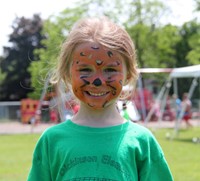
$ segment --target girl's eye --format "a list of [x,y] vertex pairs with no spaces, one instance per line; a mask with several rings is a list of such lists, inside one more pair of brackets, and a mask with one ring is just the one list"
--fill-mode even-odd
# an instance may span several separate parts
[[113,68],[106,68],[104,71],[108,73],[115,72],[117,72],[117,70]]
[[81,72],[88,72],[88,73],[93,71],[89,68],[83,68],[78,70]]

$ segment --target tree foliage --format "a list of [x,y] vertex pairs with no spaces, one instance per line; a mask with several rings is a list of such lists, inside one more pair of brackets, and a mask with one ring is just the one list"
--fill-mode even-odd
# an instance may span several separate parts
[[9,37],[9,41],[12,45],[9,47],[4,47],[4,56],[1,62],[1,70],[4,76],[1,84],[0,95],[0,100],[19,100],[23,98],[27,97],[28,92],[31,92],[32,90],[30,87],[30,74],[27,69],[32,61],[36,58],[33,53],[34,49],[42,47],[41,43],[40,43],[43,38],[41,34],[42,26],[42,21],[39,15],[34,15],[32,19],[21,17],[22,18],[17,17],[14,21],[12,26],[13,30]]
[[191,64],[199,64],[200,62],[200,52],[199,54],[200,50],[200,23],[199,25],[196,21],[192,21],[184,25],[183,28],[186,27],[190,30],[190,34],[188,40],[188,45],[190,49],[189,48],[188,53],[186,57],[186,60],[188,60],[188,63]]
[[[161,11],[162,5],[159,1],[155,0],[150,3],[147,1],[135,0],[134,3],[132,1],[126,0],[121,1],[119,0],[110,1],[106,0],[90,0],[82,2],[72,8],[67,8],[57,16],[52,16],[49,20],[45,22],[43,32],[47,38],[42,43],[47,49],[39,49],[35,51],[40,60],[39,62],[32,62],[29,70],[32,76],[32,87],[36,88],[33,93],[29,94],[31,97],[38,98],[41,94],[42,88],[44,84],[45,78],[48,72],[55,63],[57,59],[59,52],[61,44],[67,36],[69,31],[74,23],[79,19],[86,16],[107,16],[114,21],[119,24],[125,27],[132,37],[137,40],[138,44],[136,44],[137,49],[143,51],[138,51],[139,62],[145,62],[145,56],[149,58],[147,54],[152,55],[152,51],[150,51],[150,47],[147,40],[151,36],[152,30],[152,25],[156,20],[160,18]],[[36,73],[38,69],[41,70],[40,74]],[[152,60],[148,60],[152,62],[150,65],[154,65]],[[141,12],[138,12],[138,8],[140,8]],[[145,66],[143,63],[141,67]],[[146,60],[146,66],[148,65]]]
[[[52,16],[47,20],[45,22],[43,28],[43,34],[48,38],[44,39],[41,43],[45,48],[39,48],[34,52],[40,61],[38,61],[32,62],[29,68],[29,72],[31,73],[32,81],[31,80],[31,85],[35,88],[33,92],[29,94],[29,97],[33,98],[38,99],[40,98],[43,87],[47,77],[47,73],[51,72],[51,68],[54,66],[57,61],[58,57],[61,47],[61,45],[67,36],[72,26],[76,21],[82,17],[85,11],[83,6],[78,7],[80,6],[72,8],[68,8],[66,9],[57,16]],[[39,72],[37,71],[40,70]]]
[[[107,0],[86,0],[84,1],[79,1],[72,6],[65,9],[57,15],[53,15],[43,22],[38,16],[34,16],[33,19],[17,18],[13,25],[13,32],[10,36],[11,47],[5,47],[5,58],[1,59],[1,69],[0,82],[2,79],[1,97],[3,94],[3,99],[9,99],[15,95],[14,99],[20,99],[27,96],[32,98],[39,99],[43,89],[44,83],[48,74],[57,61],[61,45],[66,38],[73,24],[80,18],[92,16],[107,16],[115,22],[123,26],[128,31],[136,46],[138,63],[140,68],[156,67],[165,68],[179,67],[196,64],[199,64],[200,55],[199,50],[200,25],[196,20],[186,23],[181,28],[170,24],[164,25],[160,23],[163,15],[166,10],[165,6],[161,0],[115,0],[111,1]],[[200,1],[196,0],[197,4]]]

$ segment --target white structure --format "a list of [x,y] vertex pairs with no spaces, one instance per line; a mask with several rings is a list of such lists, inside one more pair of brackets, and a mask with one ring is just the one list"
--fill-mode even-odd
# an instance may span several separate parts
[[[169,76],[167,80],[158,95],[156,99],[156,103],[160,103],[161,101],[161,114],[160,118],[161,118],[162,118],[162,114],[166,104],[166,100],[169,92],[169,88],[171,87],[172,80],[174,84],[173,90],[174,88],[174,94],[178,95],[178,91],[177,80],[179,78],[193,78],[193,80],[188,91],[188,98],[190,99],[192,96],[195,89],[198,84],[198,79],[200,79],[200,65],[193,65],[195,66],[190,66],[186,67],[178,68],[171,69],[171,71],[167,69],[168,70],[164,69],[163,71],[165,70],[170,72]],[[175,131],[178,132],[180,124],[181,121],[185,110],[185,108],[183,107],[179,116],[176,122]],[[155,106],[153,106],[146,118],[145,122],[148,123],[155,109]],[[160,70],[157,71],[162,71],[162,69]],[[150,74],[150,69],[149,72]],[[200,106],[200,103],[199,104]]]

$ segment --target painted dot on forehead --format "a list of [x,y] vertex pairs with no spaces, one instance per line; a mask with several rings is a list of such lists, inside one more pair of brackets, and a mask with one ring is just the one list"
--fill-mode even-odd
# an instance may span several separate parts
[[112,57],[113,55],[114,54],[110,51],[107,52],[107,53],[109,57]]
[[80,52],[80,56],[86,56],[84,52]]
[[96,64],[98,65],[102,65],[103,61],[101,60],[96,60]]
[[93,49],[96,50],[100,49],[99,48],[99,46],[98,45],[94,45],[90,47]]
[[91,53],[88,57],[88,59],[91,59],[93,55]]

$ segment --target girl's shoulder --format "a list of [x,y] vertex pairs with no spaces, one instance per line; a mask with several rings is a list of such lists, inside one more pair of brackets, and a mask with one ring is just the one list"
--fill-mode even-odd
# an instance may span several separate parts
[[65,122],[62,122],[58,124],[52,126],[46,129],[42,134],[42,136],[45,136],[49,137],[50,136],[54,136],[65,133],[66,132],[68,128],[67,123],[68,125],[67,121],[63,121]]
[[152,131],[148,128],[144,126],[139,123],[136,123],[130,122],[129,125],[127,132],[127,133],[129,137],[133,137],[138,140],[143,141],[154,141],[152,142],[156,141],[156,139]]
[[134,131],[139,132],[143,134],[144,133],[148,134],[152,134],[150,129],[137,122],[137,123],[130,121],[129,124],[129,129],[130,131]]

